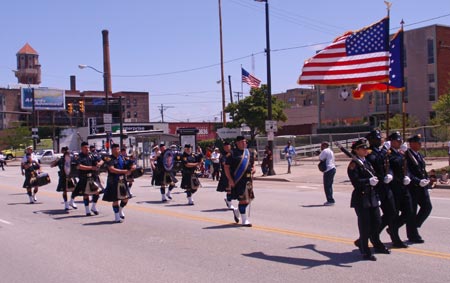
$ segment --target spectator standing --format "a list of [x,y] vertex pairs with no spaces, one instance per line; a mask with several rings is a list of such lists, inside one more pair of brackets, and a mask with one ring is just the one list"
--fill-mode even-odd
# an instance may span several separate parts
[[220,172],[220,162],[221,154],[219,150],[220,149],[216,147],[211,155],[211,160],[213,167],[212,179],[218,181],[219,181]]
[[273,159],[272,152],[270,149],[271,148],[267,145],[266,145],[262,162],[261,167],[263,175],[263,176],[267,176],[269,171],[269,166],[270,160],[272,160]]
[[286,159],[288,163],[288,172],[286,173],[290,174],[291,172],[292,158],[294,157],[295,159],[296,151],[295,153],[295,148],[291,145],[291,141],[288,141],[288,142],[285,148],[284,147],[284,152]]
[[321,152],[319,156],[319,159],[326,162],[326,169],[323,173],[323,181],[324,189],[327,201],[323,205],[334,205],[335,201],[333,197],[333,186],[334,178],[336,171],[335,159],[333,151],[329,147],[329,143],[325,141],[321,143]]

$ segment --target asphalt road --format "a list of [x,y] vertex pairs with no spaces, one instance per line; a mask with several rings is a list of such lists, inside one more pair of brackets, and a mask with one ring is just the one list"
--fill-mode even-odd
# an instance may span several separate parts
[[[3,282],[345,282],[450,282],[450,190],[432,190],[433,212],[420,231],[426,243],[399,250],[393,250],[391,255],[377,255],[378,262],[363,261],[352,241],[357,237],[356,215],[349,206],[351,187],[342,169],[338,167],[335,186],[336,206],[330,207],[321,205],[325,201],[320,176],[314,164],[293,167],[294,176],[283,176],[282,168],[277,168],[280,178],[291,177],[292,182],[255,180],[255,200],[251,206],[252,228],[242,227],[233,223],[232,212],[226,209],[222,194],[215,191],[216,181],[201,179],[203,186],[195,196],[195,206],[187,206],[186,197],[179,188],[174,190],[174,200],[164,204],[160,202],[159,189],[150,186],[149,175],[137,179],[133,188],[134,197],[125,209],[126,219],[122,224],[112,223],[114,218],[110,203],[99,202],[100,215],[86,218],[81,198],[77,199],[78,209],[64,213],[61,194],[56,192],[57,170],[44,165],[43,169],[51,175],[53,183],[40,189],[37,204],[30,204],[22,186],[23,180],[18,167],[9,166],[0,172],[0,275]],[[389,238],[384,231],[381,238],[389,245]],[[401,238],[406,239],[405,229],[401,228]]]

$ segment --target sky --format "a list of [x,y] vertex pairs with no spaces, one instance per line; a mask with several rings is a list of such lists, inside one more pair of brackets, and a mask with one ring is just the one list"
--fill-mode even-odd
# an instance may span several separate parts
[[[27,41],[38,53],[42,72],[42,87],[70,89],[70,75],[76,75],[78,91],[103,90],[103,79],[101,74],[89,69],[79,69],[78,64],[84,64],[103,70],[102,30],[107,29],[109,33],[112,91],[149,91],[150,122],[160,122],[163,107],[165,122],[182,122],[221,121],[222,101],[220,61],[219,12],[219,0],[130,0],[126,1],[106,0],[23,0],[19,1],[3,0],[0,4],[1,15],[0,20],[0,88],[17,83],[13,71],[16,67],[16,54]],[[313,1],[295,0],[269,0],[269,8],[272,94],[300,87],[296,82],[301,70],[303,62],[344,32],[362,28],[378,21],[387,15],[386,6],[382,0],[317,0]],[[248,0],[221,0],[225,87],[225,103],[230,103],[229,80],[232,87],[233,100],[237,101],[237,92],[242,92],[241,97],[249,95],[250,86],[241,84],[241,66],[265,83],[267,79],[265,47],[266,41],[265,3]],[[398,30],[403,18],[405,31],[435,24],[450,26],[450,6],[448,0],[392,0],[390,15],[391,34]]]

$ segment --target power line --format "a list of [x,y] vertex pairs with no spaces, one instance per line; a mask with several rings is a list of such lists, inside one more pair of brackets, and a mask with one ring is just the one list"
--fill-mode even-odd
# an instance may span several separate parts
[[[158,73],[151,74],[131,75],[112,75],[112,77],[125,77],[129,78],[150,77],[155,77],[162,76],[171,75],[190,72],[220,66],[220,63],[213,64],[192,68],[175,71]],[[332,43],[329,41],[326,42],[316,43],[305,45],[296,46],[276,49],[270,50],[273,52],[279,52],[289,50],[305,48],[320,45]],[[265,51],[258,52],[236,58],[224,61],[225,64],[233,62],[252,57],[252,56],[257,55],[264,54]],[[411,26],[426,22],[432,21],[438,19],[450,16],[450,14],[443,15],[424,20],[405,25],[403,26]],[[401,27],[394,27],[389,30],[396,30]],[[243,5],[240,2],[239,5]],[[237,3],[239,2],[234,2]]]

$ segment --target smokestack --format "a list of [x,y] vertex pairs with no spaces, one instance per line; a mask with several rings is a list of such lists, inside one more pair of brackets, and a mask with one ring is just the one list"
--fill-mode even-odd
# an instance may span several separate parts
[[106,103],[105,101],[106,107],[106,111],[108,114],[109,110],[109,96],[112,92],[111,81],[111,73],[110,62],[109,41],[108,30],[102,30],[103,46],[103,58],[104,64],[103,68],[104,82],[104,88]]
[[76,77],[75,75],[71,75],[70,78],[70,90],[72,91],[76,91]]

